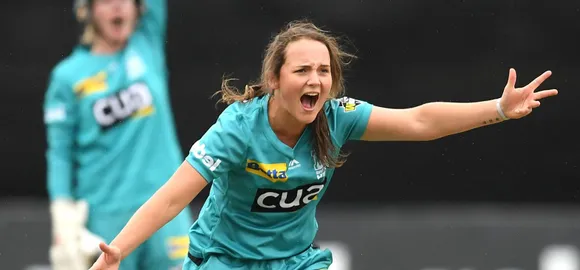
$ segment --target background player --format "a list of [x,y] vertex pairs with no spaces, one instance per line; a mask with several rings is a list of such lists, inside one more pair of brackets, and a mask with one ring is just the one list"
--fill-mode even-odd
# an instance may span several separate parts
[[380,141],[427,141],[506,120],[524,117],[540,105],[538,100],[558,94],[556,90],[533,92],[552,72],[546,72],[525,87],[515,88],[516,72],[510,68],[508,81],[501,98],[473,103],[434,102],[407,109],[387,109],[347,97],[336,99],[343,91],[342,68],[348,54],[343,53],[334,39],[310,23],[293,23],[273,39],[266,51],[260,84],[246,88],[242,95],[224,84],[221,101],[232,103],[220,116],[217,121],[193,146],[188,157],[167,183],[146,203],[142,206],[110,245],[102,243],[100,247],[104,252],[91,270],[117,269],[119,261],[128,255],[160,227],[169,221],[199,193],[209,182],[213,182],[209,196],[198,219],[190,230],[190,253],[184,264],[184,269],[327,269],[332,261],[330,251],[316,249],[311,245],[317,230],[315,215],[316,206],[324,194],[336,167],[344,163],[344,156],[338,154],[339,148],[349,140]]
[[[133,214],[171,175],[183,160],[177,137],[170,105],[164,47],[166,31],[166,0],[150,0],[144,3],[138,0],[79,0],[74,3],[77,17],[84,25],[80,44],[52,70],[44,104],[48,146],[46,154],[48,171],[47,176],[54,240],[50,250],[50,258],[53,269],[88,269],[100,252],[92,242],[100,238],[110,242]],[[122,264],[122,269],[166,269],[181,264],[187,252],[187,232],[193,218],[186,207],[177,217],[162,228]]]

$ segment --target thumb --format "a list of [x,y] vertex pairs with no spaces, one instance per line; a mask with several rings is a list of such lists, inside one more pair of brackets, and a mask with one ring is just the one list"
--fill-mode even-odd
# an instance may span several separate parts
[[105,259],[107,263],[115,263],[119,261],[120,261],[121,253],[119,248],[105,244],[106,243],[102,242],[100,244],[99,242],[99,247],[105,254]]
[[509,70],[508,80],[506,86],[506,88],[515,88],[516,78],[517,78],[515,69],[511,68]]

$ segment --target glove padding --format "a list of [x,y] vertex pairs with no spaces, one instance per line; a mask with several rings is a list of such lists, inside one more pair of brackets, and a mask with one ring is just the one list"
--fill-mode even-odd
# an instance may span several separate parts
[[52,221],[52,228],[53,242],[49,254],[52,270],[85,270],[89,268],[100,254],[99,243],[104,241],[102,238],[92,233],[85,227],[88,216],[88,204],[84,201],[76,201],[59,199],[51,202],[50,209]]

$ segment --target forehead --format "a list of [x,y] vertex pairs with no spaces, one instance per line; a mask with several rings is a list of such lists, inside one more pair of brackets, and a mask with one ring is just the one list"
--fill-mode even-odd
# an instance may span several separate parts
[[135,0],[92,0],[94,1],[89,1],[90,4],[91,2],[95,5],[107,5],[115,3],[128,4],[136,4]]
[[329,52],[326,46],[321,42],[309,39],[301,39],[296,41],[289,43],[286,49],[286,64],[293,65],[330,65],[330,57]]

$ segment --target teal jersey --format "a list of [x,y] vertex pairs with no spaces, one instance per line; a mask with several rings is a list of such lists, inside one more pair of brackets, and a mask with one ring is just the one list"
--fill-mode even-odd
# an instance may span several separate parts
[[[196,221],[190,231],[190,252],[197,257],[204,257],[209,254],[225,254],[235,258],[259,260],[286,258],[305,250],[314,240],[318,227],[315,216],[316,207],[323,196],[330,182],[335,169],[327,168],[314,158],[311,138],[313,131],[307,127],[293,149],[280,141],[271,128],[268,118],[268,103],[269,95],[243,102],[238,102],[228,106],[219,117],[217,121],[192,147],[186,159],[207,181],[212,183],[210,193]],[[327,101],[324,107],[328,120],[332,140],[336,147],[341,147],[349,140],[358,140],[364,134],[372,107],[369,103],[345,97]]]
[[46,153],[48,193],[51,199],[60,198],[86,199],[93,210],[112,211],[134,209],[142,204],[168,179],[184,159],[177,137],[168,92],[168,76],[165,61],[164,51],[166,20],[166,0],[148,0],[146,4],[146,11],[140,19],[138,27],[123,50],[111,55],[95,55],[86,47],[78,45],[70,55],[56,65],[51,74],[44,102],[44,118],[47,132],[48,148]]

